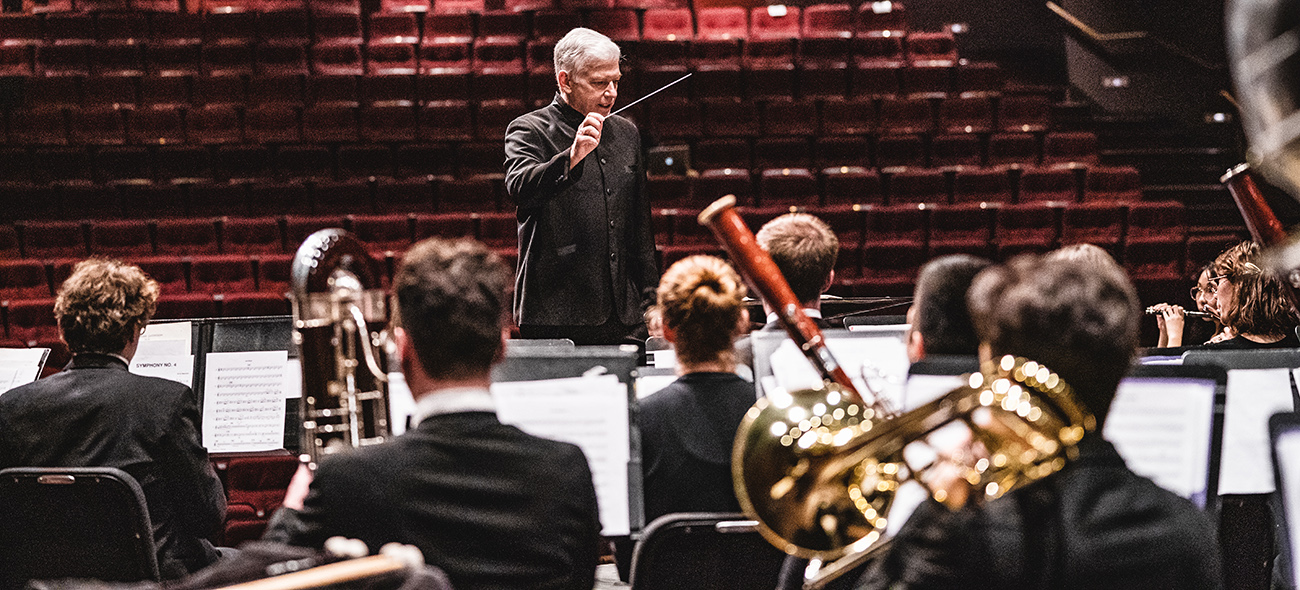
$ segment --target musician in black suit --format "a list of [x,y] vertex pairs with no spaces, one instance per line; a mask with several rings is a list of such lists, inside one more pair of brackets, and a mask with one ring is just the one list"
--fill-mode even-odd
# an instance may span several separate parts
[[1216,534],[1208,518],[1191,503],[1133,473],[1100,433],[1117,387],[1136,353],[1140,310],[1132,283],[1117,265],[1028,256],[978,274],[967,296],[984,360],[1012,354],[1041,362],[1071,386],[1075,400],[1095,417],[1098,425],[1078,445],[1078,454],[1061,471],[983,504],[963,501],[978,495],[956,472],[930,482],[947,493],[948,504],[927,499],[902,527],[889,550],[861,577],[860,588],[1069,588],[1217,589],[1223,586]]
[[428,562],[445,570],[457,590],[485,588],[591,589],[599,552],[600,526],[591,472],[582,451],[576,446],[531,436],[498,420],[489,390],[491,366],[504,355],[509,273],[499,258],[477,242],[429,239],[408,250],[394,281],[399,326],[393,330],[404,374],[417,403],[413,428],[391,442],[326,457],[314,473],[301,468],[264,538],[318,548],[331,535],[362,539],[374,552],[389,541],[417,546]]
[[966,294],[975,276],[991,264],[988,260],[965,254],[956,254],[935,258],[924,265],[918,275],[912,304],[907,313],[909,328],[907,336],[907,351],[910,362],[915,363],[930,355],[960,355],[973,357],[977,353],[978,343],[966,303]]
[[128,373],[128,362],[135,354],[141,334],[157,306],[158,285],[135,266],[98,259],[80,262],[61,287],[54,309],[62,337],[74,355],[69,365],[59,373],[0,395],[0,467],[116,467],[133,476],[143,489],[152,523],[161,574],[165,579],[177,578],[210,564],[218,555],[206,538],[221,530],[226,508],[224,493],[199,436],[200,415],[194,393],[188,386],[167,380]]
[[[770,220],[762,226],[755,236],[759,246],[768,252],[794,293],[805,313],[822,330],[833,327],[821,315],[821,297],[833,283],[835,278],[835,266],[839,251],[839,241],[833,230],[821,219],[807,213],[788,213]],[[736,344],[736,362],[741,375],[752,375],[753,357],[752,341],[747,337],[742,337]],[[774,310],[764,302],[765,318],[761,331],[773,331],[783,329]]]

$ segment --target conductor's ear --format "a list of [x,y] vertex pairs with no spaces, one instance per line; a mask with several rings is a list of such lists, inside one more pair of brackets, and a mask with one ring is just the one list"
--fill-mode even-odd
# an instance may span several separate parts
[[561,70],[556,73],[557,84],[561,92],[566,95],[572,93],[572,78],[568,71]]

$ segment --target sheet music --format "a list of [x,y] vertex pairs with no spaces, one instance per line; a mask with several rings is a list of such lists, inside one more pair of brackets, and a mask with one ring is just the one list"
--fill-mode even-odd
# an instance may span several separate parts
[[283,447],[285,413],[286,405],[283,391],[287,357],[287,351],[220,352],[207,354],[203,410],[203,433],[204,445],[211,452],[247,452],[279,449]]
[[628,476],[630,453],[628,404],[626,386],[614,375],[593,376],[551,380],[492,383],[491,389],[497,408],[498,417],[503,423],[512,424],[533,435],[574,444],[580,447],[587,457],[593,476],[604,536],[628,535],[630,530]]
[[1300,431],[1292,429],[1280,434],[1276,442],[1276,453],[1278,461],[1278,470],[1282,479],[1284,512],[1291,552],[1292,580],[1300,583]]
[[129,367],[130,372],[139,375],[168,379],[193,388],[194,355],[192,353],[192,322],[153,323],[147,325]]
[[39,376],[51,349],[45,348],[5,348],[0,350],[0,394],[14,388],[35,381]]
[[677,380],[678,375],[649,375],[636,378],[636,391],[638,399],[643,399],[661,390]]
[[1289,379],[1291,368],[1272,369],[1238,369],[1229,371],[1219,487],[1219,494],[1239,494],[1272,493],[1275,487],[1270,456],[1270,443],[1267,423],[1270,416],[1278,412],[1289,412],[1294,410]]
[[1152,480],[1160,486],[1200,505],[1205,505],[1215,389],[1215,381],[1172,378],[1130,378],[1121,382],[1105,423],[1103,437],[1114,444],[1130,469]]
[[130,372],[138,375],[162,378],[174,381],[193,388],[193,379],[194,355],[141,356],[137,354],[132,360],[129,367]]
[[[878,338],[868,337],[828,338],[826,342],[832,353],[860,392],[877,391],[896,407],[901,407],[903,401],[903,390],[909,365],[905,344],[900,338],[886,336]],[[786,391],[821,387],[822,378],[792,340],[786,339],[770,357],[770,361],[776,385]],[[871,388],[866,387],[864,376],[870,378]],[[771,381],[764,380],[765,391]]]
[[153,323],[146,326],[137,349],[136,356],[169,356],[186,355],[192,353],[192,322],[184,321],[177,322]]

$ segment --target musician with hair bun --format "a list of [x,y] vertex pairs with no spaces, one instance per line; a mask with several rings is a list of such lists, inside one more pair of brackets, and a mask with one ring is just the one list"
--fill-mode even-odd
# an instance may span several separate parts
[[733,340],[744,331],[749,321],[744,299],[747,289],[738,274],[723,260],[709,256],[691,256],[672,265],[664,275],[658,288],[657,307],[661,314],[666,338],[675,345],[679,379],[641,402],[639,415],[644,475],[645,514],[647,521],[672,512],[739,512],[732,482],[730,464],[733,439],[742,417],[755,400],[754,386],[736,375]]
[[1300,339],[1296,335],[1297,315],[1284,291],[1285,286],[1278,277],[1262,270],[1260,246],[1253,242],[1245,241],[1227,250],[1216,258],[1211,282],[1215,285],[1214,298],[1220,320],[1233,336],[1225,340],[1205,344],[1204,348],[1229,349],[1290,348],[1300,347]]

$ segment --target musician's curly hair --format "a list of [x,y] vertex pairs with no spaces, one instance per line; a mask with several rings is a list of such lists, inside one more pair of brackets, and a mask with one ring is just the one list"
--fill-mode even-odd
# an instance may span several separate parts
[[1099,426],[1103,423],[1120,381],[1128,371],[1138,346],[1140,309],[1136,290],[1124,270],[1114,263],[1105,264],[1047,256],[1021,255],[1003,265],[991,267],[976,277],[967,296],[977,335],[995,357],[1009,354],[1037,361],[1058,374],[1072,387],[1076,398],[1096,417]]
[[398,323],[410,337],[421,365],[430,376],[439,379],[462,379],[484,376],[502,353],[502,332],[506,319],[510,273],[501,259],[482,244],[469,239],[450,240],[432,237],[420,242],[406,253],[393,281],[393,291],[397,299]]
[[1228,249],[1215,259],[1213,274],[1224,277],[1224,282],[1219,285],[1219,289],[1235,289],[1235,305],[1227,309],[1220,309],[1220,321],[1239,335],[1284,336],[1297,326],[1296,312],[1285,294],[1286,287],[1275,274],[1264,269],[1259,244],[1249,241],[1244,241]]
[[770,255],[784,276],[799,301],[803,303],[817,301],[827,284],[835,265],[839,250],[839,240],[826,222],[812,215],[804,213],[788,213],[775,218],[763,225],[756,235],[756,240]]
[[744,299],[747,290],[739,275],[724,261],[713,256],[695,255],[676,262],[664,273],[658,288],[657,306],[661,313],[665,327],[675,332],[675,354],[685,362],[696,363],[715,361],[733,354],[733,341],[741,332],[745,309]]
[[72,352],[121,353],[149,322],[155,312],[160,287],[137,266],[118,261],[95,258],[82,261],[76,264],[70,277],[61,286],[53,309],[63,339]]

